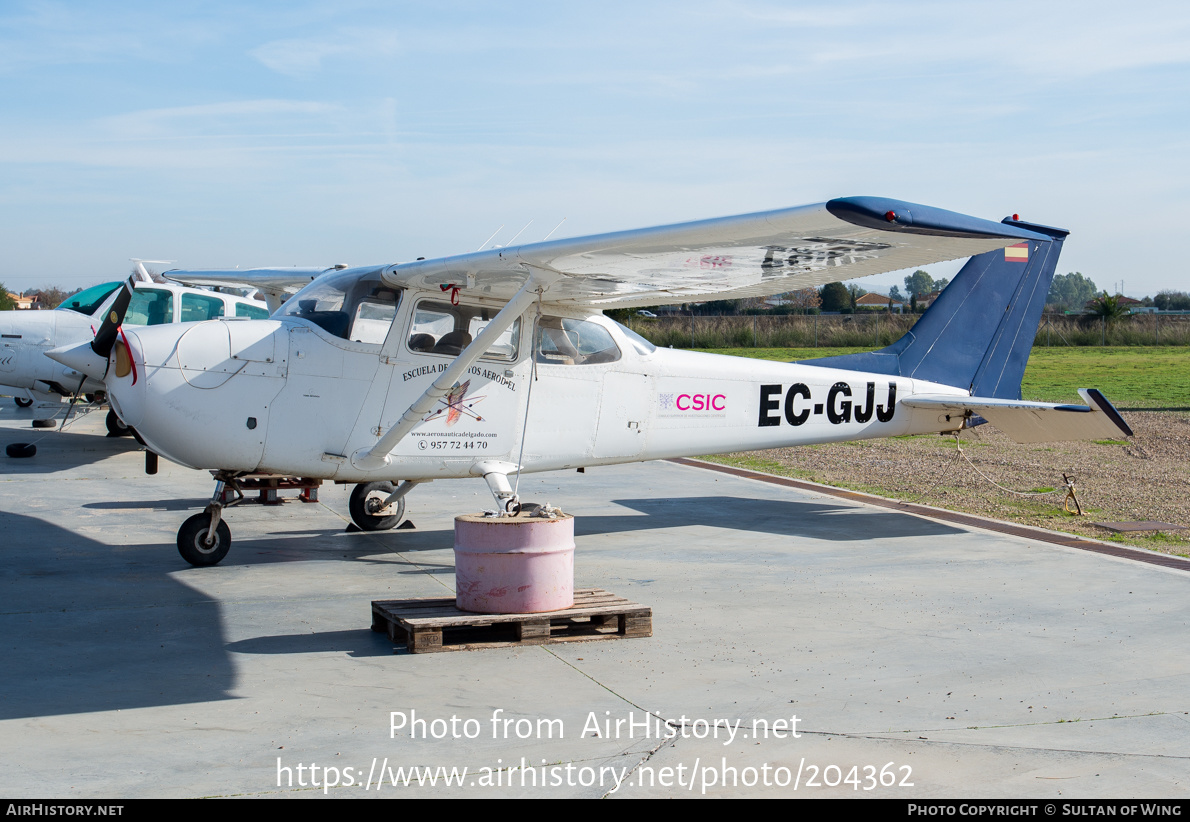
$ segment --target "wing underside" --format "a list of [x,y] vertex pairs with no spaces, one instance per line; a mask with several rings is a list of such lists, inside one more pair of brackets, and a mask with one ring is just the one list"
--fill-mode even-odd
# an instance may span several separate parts
[[510,299],[532,273],[546,287],[542,298],[549,303],[605,308],[764,296],[974,255],[1027,240],[1051,239],[1021,228],[895,200],[864,197],[774,211],[484,251],[459,256],[394,265],[385,270],[385,279],[393,285],[427,288],[455,285],[470,295]]
[[228,269],[216,270],[171,270],[164,272],[162,276],[185,285],[223,287],[244,287],[255,288],[265,292],[279,294],[290,294],[295,293],[323,273],[335,269],[323,267],[295,267],[287,268]]

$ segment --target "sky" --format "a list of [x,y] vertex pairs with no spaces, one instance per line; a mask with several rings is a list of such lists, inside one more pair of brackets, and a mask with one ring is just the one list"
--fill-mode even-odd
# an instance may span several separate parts
[[[526,241],[573,236],[786,207],[855,195],[889,196],[998,220],[1008,214],[1072,230],[1057,271],[1080,271],[1102,288],[1135,296],[1190,288],[1180,250],[1190,212],[1190,3],[731,2],[522,3],[439,2],[28,2],[5,0],[0,6],[0,279],[11,291],[52,285],[72,289],[126,275],[134,258],[168,260],[183,268],[389,263],[470,251],[490,242]],[[871,291],[902,283],[898,274],[858,282]]]

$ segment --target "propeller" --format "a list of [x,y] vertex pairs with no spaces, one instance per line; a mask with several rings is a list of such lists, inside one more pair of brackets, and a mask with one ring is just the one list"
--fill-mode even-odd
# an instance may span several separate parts
[[102,381],[106,378],[110,362],[109,357],[116,343],[120,328],[131,301],[134,286],[130,278],[122,286],[94,337],[89,343],[85,342],[57,348],[46,352],[46,356],[98,381]]
[[134,286],[130,278],[121,288],[91,343],[91,347],[94,352],[104,358],[108,358],[116,342],[119,328],[122,323],[130,303]]

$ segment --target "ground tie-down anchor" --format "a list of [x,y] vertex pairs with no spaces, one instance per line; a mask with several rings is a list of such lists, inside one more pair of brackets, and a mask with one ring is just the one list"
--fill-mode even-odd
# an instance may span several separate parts
[[[1068,513],[1080,516],[1083,515],[1076,493],[1075,481],[1076,477],[1063,473],[1063,478],[1067,491],[1064,503],[1064,510]],[[1073,501],[1074,509],[1070,508]]]

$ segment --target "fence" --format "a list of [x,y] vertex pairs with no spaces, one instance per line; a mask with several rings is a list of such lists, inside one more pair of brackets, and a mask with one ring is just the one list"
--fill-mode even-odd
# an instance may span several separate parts
[[[802,315],[676,316],[653,319],[633,316],[628,326],[658,346],[679,348],[788,347],[861,347],[878,348],[891,344],[909,330],[921,315],[870,312],[847,315]],[[1035,346],[1130,346],[1151,345],[1190,346],[1190,315],[1134,314],[1109,323],[1099,317],[1048,315],[1043,317],[1034,340]]]

